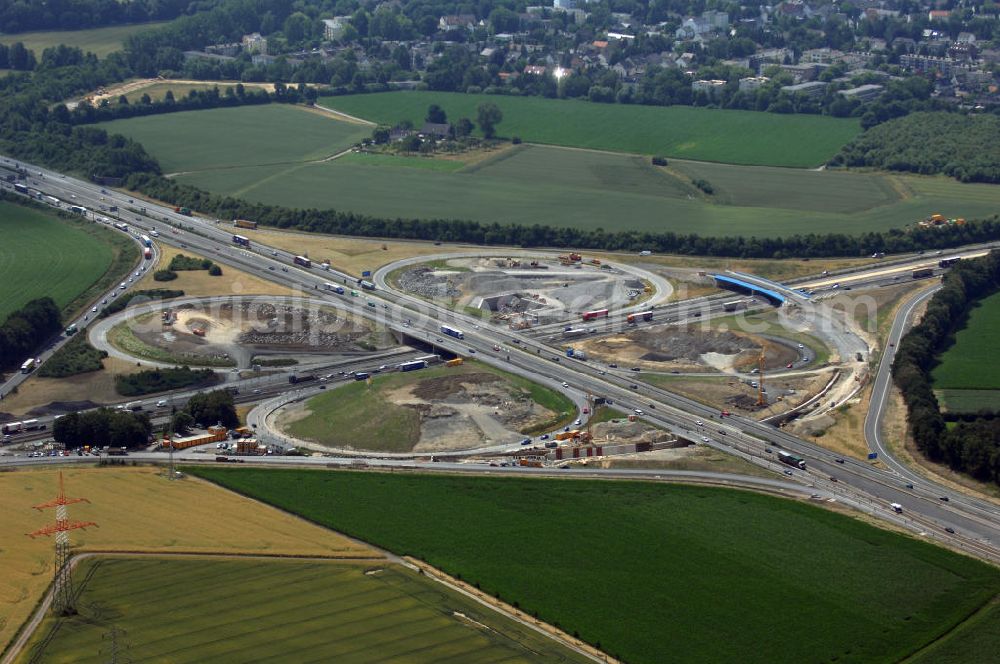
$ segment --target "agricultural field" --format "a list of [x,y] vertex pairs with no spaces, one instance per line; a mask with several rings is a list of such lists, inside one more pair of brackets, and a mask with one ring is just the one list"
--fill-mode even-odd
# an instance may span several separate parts
[[[354,154],[330,161],[198,170],[176,176],[179,182],[253,201],[303,208],[331,208],[390,218],[468,219],[488,223],[538,224],[593,229],[689,233],[712,235],[781,236],[809,232],[855,233],[906,226],[937,212],[970,218],[993,215],[1000,206],[1000,186],[965,184],[915,176],[810,171],[674,162],[666,169],[655,168],[643,157],[538,146],[523,146],[456,170],[455,162],[422,157],[376,157]],[[708,197],[692,185],[692,179],[707,176],[716,193]]]
[[22,41],[26,48],[35,52],[36,57],[40,60],[44,49],[63,44],[81,49],[85,52],[91,52],[101,58],[121,49],[126,38],[145,30],[153,29],[165,24],[165,22],[152,22],[146,23],[71,31],[46,31],[11,34],[0,34],[0,43],[7,45]]
[[450,122],[466,116],[476,123],[478,105],[485,102],[497,104],[504,115],[497,128],[498,135],[506,137],[516,136],[527,142],[737,164],[794,167],[815,167],[825,162],[860,131],[858,120],[819,116],[793,116],[744,111],[704,109],[682,106],[664,107],[600,104],[571,100],[437,92],[390,92],[383,93],[321,98],[321,105],[364,119],[390,125],[409,119],[417,128],[422,125],[429,105],[436,104],[445,110]]
[[82,307],[84,298],[99,291],[98,284],[110,284],[126,271],[139,254],[135,245],[100,227],[77,220],[61,219],[52,213],[8,202],[0,202],[0,278],[0,320],[32,299],[50,296],[64,312]]
[[174,663],[273,661],[334,661],[344,664],[367,662],[555,662],[583,662],[587,660],[546,637],[400,565],[262,560],[150,559],[101,558],[83,561],[76,578],[81,580],[80,615],[60,622],[54,631],[52,619],[42,626],[39,634],[52,636],[29,652],[40,654],[37,662],[95,664],[107,661],[107,633],[113,626],[124,631],[120,644],[130,644],[124,653],[132,661],[168,661]]
[[[331,158],[370,133],[370,128],[333,119],[299,107],[270,105],[161,115],[103,123],[104,128],[140,140],[175,180],[219,194],[296,208],[334,209],[391,218],[467,219],[488,223],[542,224],[590,229],[691,232],[709,235],[777,236],[808,232],[856,233],[905,226],[938,212],[950,217],[975,218],[994,214],[1000,206],[1000,186],[961,184],[947,178],[726,165],[672,160],[668,167],[655,167],[643,156],[527,144],[489,154],[462,154],[439,158],[347,153]],[[272,127],[293,124],[301,129],[288,137],[277,137]],[[710,183],[713,193],[708,195],[694,185],[699,179]]]
[[[194,478],[170,482],[154,468],[104,468],[71,466],[63,469],[67,496],[89,498],[90,503],[69,507],[70,518],[97,522],[100,527],[75,531],[70,539],[75,551],[181,552],[202,553],[249,553],[346,558],[382,558],[381,554],[332,532]],[[30,539],[24,535],[54,521],[54,512],[38,512],[31,507],[52,499],[58,491],[58,471],[46,470],[18,470],[0,474],[0,496],[4,496],[4,509],[0,511],[0,532],[4,570],[0,583],[0,603],[5,607],[0,616],[0,652],[27,618],[51,580],[54,553],[51,539]]]
[[[200,476],[400,554],[413,555],[595,645],[629,662],[900,661],[953,629],[1000,594],[1000,571],[972,559],[805,503],[737,490],[638,482],[417,475],[201,467],[191,470]],[[540,561],[513,572],[510,561]]]
[[[266,165],[277,174],[293,165],[326,158],[339,152],[371,133],[369,128],[333,119],[327,115],[298,106],[267,104],[269,105],[204,110],[126,119],[95,125],[111,132],[124,134],[141,142],[148,151],[158,159],[165,172],[252,168]],[[278,132],[275,127],[294,127],[294,131]]]
[[932,371],[932,379],[935,390],[940,390],[947,410],[975,412],[981,408],[996,408],[1000,403],[1000,360],[997,356],[996,334],[1000,327],[1000,292],[982,299],[971,311],[966,325],[954,335],[954,343],[939,357],[939,363]]
[[[567,424],[577,415],[573,402],[560,393],[518,376],[476,362],[468,361],[457,367],[433,367],[411,372],[375,375],[370,387],[366,381],[356,381],[330,390],[294,407],[282,418],[286,431],[294,437],[328,446],[392,452],[408,452],[415,449],[442,450],[462,445],[466,448],[517,441],[517,434],[549,431]],[[504,401],[504,418],[493,419],[494,401]],[[516,408],[520,422],[506,422]],[[432,412],[434,416],[427,419],[422,414]]]

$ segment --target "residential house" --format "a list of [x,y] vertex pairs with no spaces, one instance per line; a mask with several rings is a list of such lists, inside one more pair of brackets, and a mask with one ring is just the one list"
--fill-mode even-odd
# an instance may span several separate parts
[[256,32],[242,37],[242,47],[249,53],[267,54],[267,38]]
[[439,139],[447,139],[452,135],[453,131],[450,123],[437,123],[425,122],[419,133],[424,136],[432,136]]
[[948,10],[931,10],[928,14],[928,20],[931,22],[947,22],[952,12]]
[[537,76],[544,76],[547,71],[547,67],[540,65],[525,65],[523,72],[524,75]]
[[324,38],[329,41],[337,40],[341,38],[350,20],[350,16],[337,16],[330,19],[323,19],[324,29]]
[[456,15],[444,15],[439,18],[439,29],[442,31],[457,30],[473,30],[476,25],[476,20],[474,15],[468,14],[460,14]]

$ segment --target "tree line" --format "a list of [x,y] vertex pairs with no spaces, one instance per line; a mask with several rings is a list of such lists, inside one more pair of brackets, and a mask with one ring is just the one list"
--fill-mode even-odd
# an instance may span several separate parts
[[[126,3],[115,0],[20,0],[0,3],[0,33],[15,33],[34,30],[77,30],[87,28],[172,19],[187,11],[193,11],[196,6],[184,0],[130,0]],[[203,6],[207,3],[199,2]]]
[[0,327],[0,369],[10,369],[18,367],[27,359],[34,356],[36,349],[54,335],[62,332],[62,322],[60,310],[51,298],[43,297],[31,301],[9,315]]
[[239,427],[239,419],[235,409],[233,394],[226,389],[199,393],[190,398],[184,408],[175,413],[167,427],[165,433],[172,433],[185,436],[194,425],[212,426],[217,424],[230,428]]
[[920,323],[911,329],[900,341],[893,365],[893,378],[906,403],[909,426],[917,446],[931,461],[947,463],[954,470],[966,473],[980,480],[1000,484],[1000,420],[991,413],[983,413],[975,417],[963,416],[954,428],[949,428],[933,390],[931,375],[937,357],[966,319],[970,309],[978,300],[1000,289],[1000,252],[994,251],[984,257],[960,262],[944,278],[941,290],[932,298]]
[[54,421],[52,430],[54,440],[64,444],[69,448],[75,448],[87,445],[94,447],[123,447],[131,449],[141,449],[148,445],[153,426],[145,413],[100,408],[93,410],[69,413]]

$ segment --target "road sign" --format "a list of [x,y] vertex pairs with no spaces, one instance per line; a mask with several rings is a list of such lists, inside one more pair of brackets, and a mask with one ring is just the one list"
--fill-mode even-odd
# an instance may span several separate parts
[[871,460],[877,459],[879,453],[875,452],[869,452],[867,456],[868,459]]

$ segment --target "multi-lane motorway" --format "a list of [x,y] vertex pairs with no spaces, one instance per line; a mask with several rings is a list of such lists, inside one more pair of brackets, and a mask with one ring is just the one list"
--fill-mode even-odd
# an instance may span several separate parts
[[[817,495],[833,498],[896,524],[987,559],[1000,561],[1000,508],[987,501],[963,496],[913,473],[893,460],[889,451],[882,448],[879,455],[890,468],[886,470],[863,462],[840,458],[825,449],[772,426],[742,417],[720,418],[717,410],[657,387],[634,382],[629,372],[601,371],[597,367],[565,357],[537,339],[506,329],[500,329],[461,311],[453,311],[406,294],[381,289],[358,298],[339,296],[323,290],[324,282],[354,283],[357,277],[334,270],[301,269],[293,265],[290,253],[255,243],[251,251],[232,245],[232,227],[174,213],[172,209],[155,203],[133,201],[129,196],[29,165],[34,187],[49,195],[94,209],[102,203],[119,206],[121,219],[142,232],[160,230],[159,241],[207,255],[214,260],[289,286],[361,316],[372,318],[398,333],[460,355],[470,355],[525,376],[567,383],[576,396],[588,393],[612,398],[623,409],[643,408],[647,419],[682,436],[696,440],[707,438],[710,444],[765,467],[775,468],[774,455],[781,448],[807,459],[807,471],[794,470],[783,482],[792,482]],[[876,383],[873,422],[877,422],[890,382],[884,366]],[[464,340],[440,335],[442,322],[464,330]],[[905,307],[893,328],[894,339],[902,332],[909,308]],[[865,270],[851,275],[854,283],[865,283]],[[903,504],[902,515],[891,512],[890,503]],[[650,471],[628,475],[646,477],[667,474]],[[868,273],[868,279],[884,279],[887,275],[873,274],[878,268]],[[927,257],[913,257],[913,264],[927,261]],[[455,464],[463,471],[472,470],[468,464]],[[436,469],[447,470],[449,465],[433,464]],[[366,306],[367,299],[378,304],[374,307]],[[485,472],[499,472],[494,468],[484,467]]]

